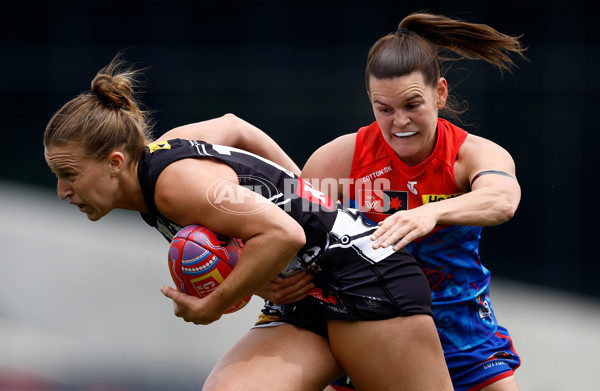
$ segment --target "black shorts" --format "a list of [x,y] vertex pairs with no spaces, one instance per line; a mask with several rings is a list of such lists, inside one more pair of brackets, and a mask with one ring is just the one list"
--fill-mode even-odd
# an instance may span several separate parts
[[369,236],[376,228],[364,222],[361,216],[341,211],[332,230],[328,247],[316,262],[316,272],[313,281],[316,287],[310,292],[310,296],[299,302],[287,305],[276,305],[267,301],[255,327],[273,326],[287,323],[311,330],[327,337],[327,320],[379,320],[419,314],[432,315],[430,287],[420,265],[406,249],[395,252],[391,247],[374,250]]

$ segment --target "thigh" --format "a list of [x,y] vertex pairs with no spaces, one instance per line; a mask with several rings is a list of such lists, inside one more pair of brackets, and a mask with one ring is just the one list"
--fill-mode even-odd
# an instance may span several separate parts
[[332,381],[342,373],[332,354],[327,340],[313,332],[290,325],[252,329],[219,360],[209,375],[203,387],[203,391],[215,391],[230,390],[241,391],[266,390],[305,391],[310,390],[321,391]]
[[453,390],[440,342],[432,317],[427,315],[415,315],[406,317],[399,317],[385,320],[348,322],[335,320],[329,322],[329,335],[331,348],[336,358],[357,388],[362,391],[375,390],[379,391],[396,390],[427,391],[431,390],[448,391]]

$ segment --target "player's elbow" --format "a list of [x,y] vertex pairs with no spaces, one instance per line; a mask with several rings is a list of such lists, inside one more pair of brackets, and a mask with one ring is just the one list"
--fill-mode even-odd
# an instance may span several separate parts
[[511,219],[515,216],[520,200],[521,193],[520,188],[518,186],[503,187],[501,188],[497,187],[487,188],[489,198],[488,199],[490,203],[488,207],[491,214],[491,225],[496,225],[501,224]]
[[284,267],[297,253],[306,243],[306,238],[304,230],[296,221],[292,220],[284,219],[284,221],[280,221],[275,224],[270,236],[269,242],[276,244],[277,249],[275,251],[279,254],[278,258],[282,260],[287,260],[286,264],[280,266]]
[[235,129],[239,128],[245,121],[240,118],[234,114],[232,113],[225,113],[220,119],[227,127]]
[[255,135],[253,126],[246,121],[232,113],[228,113],[220,117],[220,121],[229,137],[229,145],[234,147],[248,150],[248,144],[252,139],[254,133]]
[[283,238],[288,245],[291,252],[295,255],[306,243],[306,238],[304,230],[300,225],[295,222],[292,224],[288,224],[285,229],[281,231]]
[[509,220],[513,218],[516,212],[518,204],[517,206],[516,204],[509,202],[507,202],[502,210],[501,214],[501,218],[504,222]]
[[520,202],[521,196],[521,191],[519,185],[513,187],[510,191],[507,191],[504,206],[504,215],[505,221],[512,219],[515,215]]
[[295,221],[289,222],[278,222],[272,225],[267,236],[264,237],[263,243],[267,243],[272,253],[272,268],[278,272],[285,270],[288,265],[305,244],[306,240],[305,234],[303,228]]
[[493,225],[497,225],[506,222],[514,217],[516,213],[519,204],[518,200],[514,200],[509,197],[500,197],[501,199],[496,204],[495,208],[492,209],[495,210],[494,216],[495,214]]

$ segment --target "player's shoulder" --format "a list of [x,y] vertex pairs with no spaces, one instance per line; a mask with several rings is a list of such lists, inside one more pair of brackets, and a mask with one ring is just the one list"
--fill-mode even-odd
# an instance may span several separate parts
[[458,154],[467,155],[472,154],[481,155],[485,155],[491,153],[508,153],[503,147],[491,140],[483,137],[472,134],[468,134],[465,140],[461,146]]
[[321,172],[326,172],[329,176],[342,175],[349,175],[354,153],[356,138],[356,133],[353,133],[340,136],[318,148],[310,157],[307,161],[302,171],[302,176],[308,175],[309,178],[314,177],[321,177]]
[[351,133],[340,136],[325,144],[316,150],[314,154],[319,154],[328,156],[332,158],[338,158],[348,156],[353,157],[354,151],[357,135],[356,133]]
[[354,153],[356,138],[356,133],[351,133],[340,136],[325,144],[320,147],[312,154],[307,163],[316,160],[320,162],[347,162],[351,163]]

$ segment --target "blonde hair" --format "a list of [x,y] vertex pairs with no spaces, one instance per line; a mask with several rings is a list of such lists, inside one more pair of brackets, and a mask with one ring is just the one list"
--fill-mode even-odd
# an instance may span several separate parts
[[110,64],[100,70],[91,82],[91,90],[80,94],[68,102],[53,115],[44,131],[44,146],[57,145],[63,145],[69,143],[77,143],[81,145],[86,156],[100,160],[108,156],[112,150],[119,149],[130,156],[133,161],[137,161],[141,155],[145,145],[152,141],[150,118],[147,112],[142,110],[135,96],[135,89],[141,72],[131,69],[117,54]]

